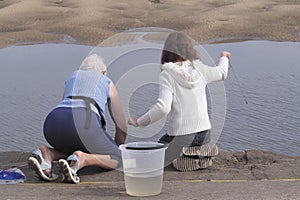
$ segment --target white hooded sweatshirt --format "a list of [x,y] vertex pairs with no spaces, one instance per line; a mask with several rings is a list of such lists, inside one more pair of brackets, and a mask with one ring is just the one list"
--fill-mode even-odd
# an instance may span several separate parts
[[152,106],[148,112],[138,118],[137,122],[139,126],[146,126],[160,119],[170,113],[168,131],[168,135],[175,136],[189,134],[211,129],[211,124],[209,118],[207,107],[207,102],[205,89],[207,84],[214,81],[223,80],[227,77],[228,67],[228,58],[224,56],[220,58],[218,66],[214,67],[211,67],[204,64],[199,60],[171,63],[166,63],[161,66],[162,71],[159,77],[159,96],[156,103]]

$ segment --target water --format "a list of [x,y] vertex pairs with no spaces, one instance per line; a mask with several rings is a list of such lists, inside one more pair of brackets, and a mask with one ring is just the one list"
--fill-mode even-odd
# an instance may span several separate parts
[[[235,43],[217,44],[208,44],[204,46],[214,61],[218,59],[221,50],[227,50],[233,53],[231,63],[240,83],[240,88],[231,68],[225,84],[227,103],[226,118],[222,133],[217,144],[223,149],[234,151],[249,149],[263,149],[289,155],[300,155],[300,78],[300,70],[299,66],[300,60],[300,43],[286,42],[253,41]],[[43,144],[47,144],[43,136],[43,121],[50,110],[61,100],[64,89],[64,82],[73,70],[78,69],[81,62],[94,47],[69,44],[37,44],[39,45],[16,46],[0,49],[0,65],[1,69],[0,78],[0,151],[30,151]],[[123,54],[133,47],[138,48],[143,46],[141,43],[121,46],[100,48],[100,50],[107,63],[110,63],[108,75],[115,81],[119,80],[126,71],[131,67],[142,63],[159,62],[160,51],[152,49],[144,50],[139,52]],[[157,96],[157,87],[151,83],[137,89],[131,98],[128,106],[130,111],[136,115],[141,114],[154,102]],[[113,134],[113,122],[108,119],[108,131]],[[153,74],[149,74],[148,78],[155,78],[160,69],[153,67],[158,70]],[[160,134],[154,134],[151,138],[157,139]],[[135,140],[135,137],[129,137],[128,141]],[[243,98],[243,93],[247,99],[247,105]],[[116,60],[115,55],[123,55]],[[135,53],[142,53],[137,58]],[[140,132],[141,137],[144,132]]]
[[[219,141],[220,146],[230,150],[255,149],[264,149],[290,155],[300,155],[300,129],[299,125],[300,119],[300,75],[299,61],[300,49],[300,44],[289,42],[278,42],[256,41],[233,44],[223,44],[214,46],[214,51],[225,48],[232,52],[233,56],[232,60],[232,64],[241,84],[243,91],[239,88],[231,70],[228,79],[225,83],[227,99],[227,112],[226,119],[223,131]],[[249,103],[245,105],[242,95],[244,93]],[[212,48],[212,45],[206,49]]]
[[158,176],[148,177],[144,177],[130,176],[125,174],[124,178],[125,180],[125,185],[127,194],[134,196],[151,196],[160,194],[162,189],[163,178],[163,174],[162,174]]

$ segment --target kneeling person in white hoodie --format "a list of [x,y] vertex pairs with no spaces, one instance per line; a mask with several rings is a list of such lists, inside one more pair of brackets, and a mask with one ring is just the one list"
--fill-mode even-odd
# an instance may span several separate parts
[[[204,137],[208,134],[211,127],[207,106],[207,100],[205,88],[210,83],[216,81],[224,80],[227,76],[230,52],[222,51],[218,66],[212,67],[206,65],[202,63],[196,50],[194,49],[192,40],[184,34],[179,32],[171,32],[165,42],[161,58],[161,72],[159,76],[159,96],[156,103],[144,114],[138,118],[131,116],[128,121],[130,125],[143,127],[155,122],[167,115],[171,115],[169,118],[168,134],[164,135],[159,141],[163,143],[170,143],[166,152],[165,165],[167,165],[180,156],[183,147],[191,146],[195,139],[203,138],[203,143],[210,142]],[[185,171],[197,169],[195,166]]]

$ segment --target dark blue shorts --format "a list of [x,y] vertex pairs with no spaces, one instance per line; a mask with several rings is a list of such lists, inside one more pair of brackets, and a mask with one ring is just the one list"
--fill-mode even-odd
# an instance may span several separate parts
[[62,153],[70,155],[75,151],[78,150],[88,153],[96,154],[109,155],[116,160],[121,161],[121,153],[118,146],[108,133],[102,128],[101,123],[101,118],[94,112],[92,112],[91,123],[89,129],[84,128],[86,117],[86,108],[71,108],[59,107],[61,108],[56,108],[49,113],[45,120],[44,125],[44,135],[48,143],[56,150]]

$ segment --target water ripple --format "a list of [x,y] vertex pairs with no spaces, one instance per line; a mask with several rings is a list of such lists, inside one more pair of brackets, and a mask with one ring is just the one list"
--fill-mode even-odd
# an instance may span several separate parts
[[[255,46],[256,42],[211,45],[212,50],[227,49],[235,55],[232,59],[241,85],[240,88],[229,70],[229,76],[225,83],[227,102],[227,113],[223,131],[218,143],[221,148],[234,151],[249,149],[263,149],[291,155],[300,155],[300,89],[300,69],[296,67],[300,60],[299,56],[292,56],[295,60],[290,58],[294,52],[300,52],[299,43],[282,43],[277,47],[277,43],[261,41],[259,48]],[[0,64],[3,69],[0,74],[1,83],[0,88],[0,126],[1,142],[0,151],[24,150],[29,151],[42,144],[47,144],[43,136],[42,129],[44,119],[48,113],[60,100],[62,96],[64,83],[66,78],[88,52],[90,48],[73,45],[67,47],[35,45],[35,46],[0,49]],[[130,106],[137,114],[143,113],[152,102],[137,101]],[[157,96],[152,91],[136,92],[136,97]],[[246,56],[248,51],[254,52],[258,55],[266,55],[250,59]],[[271,52],[286,52],[279,58],[274,57]],[[108,131],[113,134],[112,121],[108,119]],[[247,97],[248,104],[244,103],[243,94]],[[282,59],[286,64],[284,68],[282,65]],[[41,60],[35,59],[38,54]],[[159,137],[154,135],[153,139]],[[69,48],[70,52],[65,50]],[[80,47],[84,49],[79,51]]]

